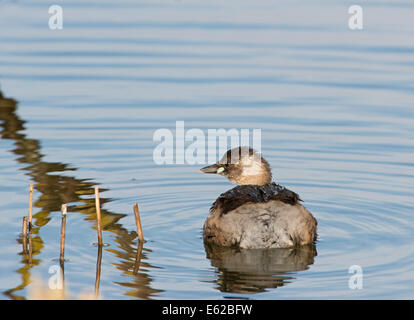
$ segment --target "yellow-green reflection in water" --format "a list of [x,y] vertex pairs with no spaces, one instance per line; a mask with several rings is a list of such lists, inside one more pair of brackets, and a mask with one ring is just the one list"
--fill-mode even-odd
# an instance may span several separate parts
[[[44,161],[39,141],[28,138],[24,132],[25,121],[19,118],[17,111],[18,102],[11,98],[6,98],[0,91],[0,112],[1,138],[13,140],[15,148],[11,150],[16,156],[16,162],[26,165],[23,169],[33,182],[35,195],[33,222],[33,228],[28,238],[28,250],[23,250],[17,254],[21,257],[21,267],[15,271],[21,275],[21,284],[4,292],[10,299],[23,299],[27,298],[18,293],[32,282],[31,270],[40,264],[40,260],[35,257],[41,253],[44,243],[39,234],[39,230],[46,227],[51,218],[51,212],[59,211],[62,204],[68,203],[68,212],[78,212],[84,215],[84,220],[94,222],[96,217],[94,194],[94,187],[98,184],[86,179],[80,179],[62,174],[76,171],[76,169],[64,163]],[[119,221],[127,214],[116,213],[103,209],[101,209],[103,230],[113,233],[115,237],[114,242],[120,244],[115,248],[104,248],[118,257],[119,262],[116,267],[129,276],[128,281],[119,285],[126,287],[126,295],[147,299],[159,291],[151,288],[151,279],[145,271],[154,267],[146,261],[146,255],[141,253],[144,249],[141,244],[137,245],[137,232],[126,230]],[[102,255],[98,248],[96,291],[98,292]],[[129,273],[131,258],[134,264],[145,266],[138,272]],[[101,196],[101,206],[111,200]],[[17,240],[19,244],[24,244],[21,235]],[[91,228],[96,229],[96,225],[91,223]],[[102,194],[107,189],[101,189]]]

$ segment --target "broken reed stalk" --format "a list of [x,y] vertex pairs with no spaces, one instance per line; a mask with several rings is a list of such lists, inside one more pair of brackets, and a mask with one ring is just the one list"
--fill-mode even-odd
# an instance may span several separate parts
[[61,207],[62,217],[61,225],[60,244],[60,262],[63,263],[64,261],[65,240],[66,221],[67,208],[67,204],[63,204]]
[[26,217],[23,217],[22,235],[22,241],[23,249],[23,253],[26,253],[27,251],[27,233],[28,221],[28,217],[25,216]]
[[136,203],[133,208],[134,210],[135,217],[137,230],[138,234],[138,237],[140,242],[144,241],[143,232],[142,233],[142,228],[139,211],[138,208],[138,203]]
[[96,209],[97,221],[98,239],[98,245],[101,246],[103,245],[102,238],[102,227],[101,216],[100,205],[99,192],[99,188],[97,187],[95,187],[95,201]]
[[29,190],[29,232],[31,232],[32,226],[32,213],[33,195],[33,185],[34,184],[30,183]]

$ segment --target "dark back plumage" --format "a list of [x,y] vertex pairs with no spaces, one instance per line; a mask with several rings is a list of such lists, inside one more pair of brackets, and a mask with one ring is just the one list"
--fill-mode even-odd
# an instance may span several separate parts
[[273,182],[262,186],[254,185],[239,185],[228,191],[221,194],[214,203],[210,209],[210,212],[217,209],[221,210],[221,214],[225,214],[247,203],[260,203],[267,202],[271,200],[278,200],[288,204],[295,205],[301,200],[296,193]]

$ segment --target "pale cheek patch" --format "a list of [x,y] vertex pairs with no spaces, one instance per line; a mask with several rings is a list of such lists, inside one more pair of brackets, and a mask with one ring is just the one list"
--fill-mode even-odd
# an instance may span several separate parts
[[222,173],[225,169],[223,167],[219,167],[221,168],[218,168],[216,172],[218,173],[216,174],[218,174]]

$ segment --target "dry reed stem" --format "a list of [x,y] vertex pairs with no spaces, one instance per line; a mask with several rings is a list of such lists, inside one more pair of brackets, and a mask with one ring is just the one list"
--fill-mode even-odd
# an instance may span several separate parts
[[96,210],[97,220],[98,238],[98,245],[101,246],[103,245],[102,238],[102,227],[101,216],[100,205],[99,192],[99,188],[97,187],[95,187],[95,198]]
[[144,241],[143,233],[142,228],[139,211],[138,208],[138,203],[136,203],[133,208],[134,210],[134,212],[136,224],[138,236],[140,242]]
[[27,251],[27,235],[28,221],[28,217],[24,216],[26,217],[23,217],[22,233],[22,237],[23,253],[26,253]]
[[30,183],[29,188],[29,232],[31,232],[32,226],[32,216],[33,198],[33,183]]
[[67,204],[63,204],[61,207],[62,217],[61,225],[60,244],[60,262],[63,263],[64,259],[65,241],[66,220],[67,208]]

